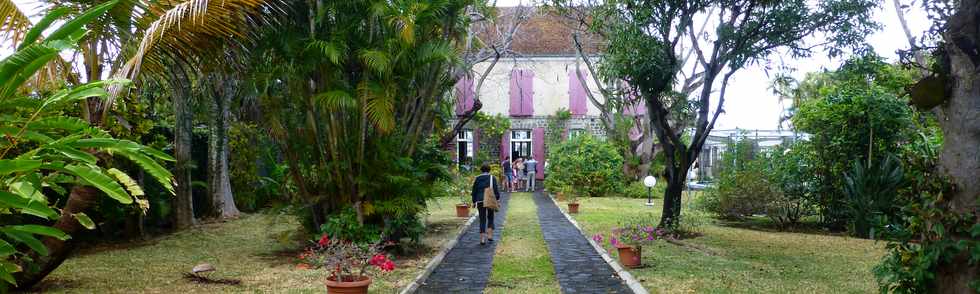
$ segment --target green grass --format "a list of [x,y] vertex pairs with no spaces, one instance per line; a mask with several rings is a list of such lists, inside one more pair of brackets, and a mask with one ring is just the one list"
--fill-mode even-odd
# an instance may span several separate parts
[[[280,241],[282,234],[297,230],[301,226],[294,217],[285,215],[251,214],[232,221],[206,224],[195,228],[145,242],[103,245],[90,248],[71,258],[43,281],[38,290],[54,293],[202,293],[227,292],[324,293],[324,271],[297,268],[296,256],[300,247],[296,242]],[[430,201],[430,214],[427,218],[429,229],[420,246],[411,249],[403,256],[394,256],[398,268],[393,272],[377,277],[371,287],[371,293],[393,293],[410,283],[447,240],[453,237],[465,219],[455,218],[455,197]],[[206,285],[185,281],[181,273],[188,272],[195,264],[209,262],[218,269],[211,278],[239,279],[243,282],[240,286]]]
[[501,232],[501,240],[497,240],[496,254],[493,263],[493,268],[487,288],[483,293],[560,293],[559,287],[546,243],[543,238],[537,215],[537,209],[530,193],[512,193],[509,201],[506,224]]
[[[725,226],[712,219],[702,228],[703,236],[682,241],[699,248],[693,249],[663,242],[643,248],[643,263],[647,267],[629,270],[648,290],[654,293],[875,293],[877,288],[871,269],[884,253],[883,244],[868,240],[821,234],[775,232]],[[610,198],[580,198],[580,213],[574,216],[590,237],[597,232],[608,236],[609,230],[624,218],[650,218],[653,225],[659,220],[663,200],[656,200],[653,208],[644,206],[646,199]],[[604,245],[609,251],[610,245],[606,240]]]

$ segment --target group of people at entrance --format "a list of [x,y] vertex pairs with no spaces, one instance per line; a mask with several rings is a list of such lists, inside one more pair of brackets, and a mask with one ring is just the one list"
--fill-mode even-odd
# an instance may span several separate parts
[[523,157],[518,157],[513,160],[513,162],[508,155],[501,164],[503,173],[505,178],[504,185],[504,189],[508,191],[518,191],[522,190],[530,192],[535,190],[535,183],[536,171],[538,162],[533,158],[528,158],[526,161]]

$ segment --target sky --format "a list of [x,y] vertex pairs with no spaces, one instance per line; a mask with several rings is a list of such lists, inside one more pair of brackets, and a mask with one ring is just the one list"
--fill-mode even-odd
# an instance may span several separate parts
[[[767,72],[763,65],[755,65],[741,69],[733,75],[728,87],[723,114],[719,116],[715,129],[748,129],[775,130],[779,125],[779,118],[784,107],[770,88],[775,72]],[[897,49],[907,49],[909,45],[895,11],[893,0],[884,0],[880,9],[874,13],[875,20],[882,26],[881,30],[867,38],[867,42],[872,45],[877,53],[892,62],[898,61]],[[799,80],[808,72],[836,69],[842,63],[842,59],[829,59],[824,52],[816,52],[811,59],[789,59],[773,54],[768,60],[774,67],[784,65],[794,69],[789,72],[781,71]],[[913,35],[920,35],[929,28],[930,24],[925,13],[918,4],[911,4],[909,0],[901,0],[902,4],[911,5],[906,11],[906,18]],[[521,3],[527,4],[529,0],[498,0],[497,6],[515,6]],[[717,92],[711,103],[717,105]]]

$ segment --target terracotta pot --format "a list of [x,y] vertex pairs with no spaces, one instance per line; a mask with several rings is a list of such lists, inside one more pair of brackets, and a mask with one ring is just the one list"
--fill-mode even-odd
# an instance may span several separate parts
[[361,276],[357,281],[349,282],[338,282],[329,278],[325,282],[327,289],[327,293],[334,294],[364,294],[368,293],[368,289],[373,280],[367,276]]
[[624,267],[631,268],[635,268],[639,267],[642,263],[641,255],[642,247],[634,247],[626,245],[617,245],[616,247],[618,250],[620,262]]
[[579,205],[579,203],[568,203],[568,209],[569,213],[576,214],[578,213]]
[[457,204],[456,207],[456,213],[457,217],[469,217],[469,206],[466,204]]

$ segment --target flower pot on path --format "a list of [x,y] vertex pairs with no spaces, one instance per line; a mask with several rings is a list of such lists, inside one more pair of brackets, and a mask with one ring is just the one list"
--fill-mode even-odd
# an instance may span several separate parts
[[635,247],[624,245],[616,245],[619,255],[620,262],[624,267],[631,268],[636,268],[641,266],[642,262],[641,255],[642,247]]
[[456,207],[456,213],[457,217],[461,217],[461,218],[465,217],[469,217],[469,206],[466,204],[457,204]]
[[568,209],[569,213],[573,214],[577,214],[578,212],[579,207],[579,203],[568,203]]
[[338,282],[328,277],[325,283],[327,288],[327,294],[364,294],[368,293],[368,289],[373,280],[367,276],[361,276],[357,281],[347,282]]

